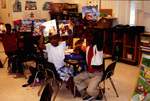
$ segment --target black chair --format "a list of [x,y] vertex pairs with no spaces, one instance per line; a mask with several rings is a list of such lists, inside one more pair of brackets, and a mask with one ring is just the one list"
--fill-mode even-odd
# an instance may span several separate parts
[[100,88],[100,83],[103,82],[104,86],[103,90],[104,88],[105,90],[105,80],[109,78],[114,90],[115,90],[115,92],[118,98],[119,96],[113,82],[111,78],[111,77],[114,73],[115,65],[116,67],[116,62],[114,62],[109,65],[108,66],[105,71],[104,70],[103,76],[98,86],[99,86],[101,92],[105,99],[106,101],[106,98],[103,92],[101,86]]

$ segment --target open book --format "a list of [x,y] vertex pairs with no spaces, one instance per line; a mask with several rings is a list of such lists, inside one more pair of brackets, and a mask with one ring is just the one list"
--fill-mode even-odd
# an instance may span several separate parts
[[1,32],[6,31],[5,24],[0,24],[0,33],[3,33]]
[[58,22],[59,26],[59,30],[60,36],[64,36],[73,35],[73,30],[74,24],[69,20],[59,20]]
[[58,34],[57,31],[56,20],[54,19],[55,20],[51,20],[43,23],[43,24],[41,25],[46,27],[43,32],[44,36],[45,37],[52,36]]

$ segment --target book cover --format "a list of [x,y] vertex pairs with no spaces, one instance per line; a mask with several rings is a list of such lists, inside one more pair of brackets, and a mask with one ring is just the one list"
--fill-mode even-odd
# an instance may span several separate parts
[[74,53],[78,53],[77,54],[79,53],[78,50],[76,52],[76,47],[80,47],[85,53],[86,49],[86,39],[78,38],[73,38],[73,45]]
[[1,32],[6,31],[6,29],[5,24],[0,24],[0,33],[3,33]]
[[33,23],[34,25],[33,36],[37,36],[41,35],[41,31],[40,28],[41,30],[41,25],[45,22],[47,21],[34,21]]
[[59,20],[58,23],[59,28],[59,32],[60,36],[64,36],[73,35],[73,30],[74,24],[69,20]]
[[55,20],[51,20],[43,23],[42,25],[46,27],[43,32],[44,36],[45,37],[52,36],[58,34],[57,31],[56,20],[54,19]]
[[98,20],[98,6],[83,6],[82,9],[82,19],[87,20],[99,21]]
[[33,21],[31,20],[21,20],[20,23],[20,28],[19,32],[31,32],[32,24],[33,26]]

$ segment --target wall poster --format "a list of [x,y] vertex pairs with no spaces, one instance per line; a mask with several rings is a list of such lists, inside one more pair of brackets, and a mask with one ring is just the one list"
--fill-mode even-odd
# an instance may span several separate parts
[[25,10],[37,10],[37,8],[36,1],[26,1],[25,6]]
[[20,0],[15,0],[15,3],[13,5],[13,12],[21,12],[22,11],[21,2],[18,1]]
[[46,10],[51,10],[53,5],[53,3],[51,2],[46,2],[43,4],[43,8],[41,9]]
[[6,0],[1,0],[1,5],[2,9],[6,9]]

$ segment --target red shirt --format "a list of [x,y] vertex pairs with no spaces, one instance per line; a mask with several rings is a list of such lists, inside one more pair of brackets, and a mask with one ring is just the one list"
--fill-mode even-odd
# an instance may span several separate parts
[[2,39],[3,46],[6,54],[8,52],[13,52],[17,50],[18,49],[17,44],[17,33],[12,33],[9,35],[5,33],[1,35]]
[[[102,72],[104,70],[102,69],[92,69],[91,62],[93,55],[93,46],[90,46],[87,57],[88,58],[87,62],[88,60],[88,70],[89,72],[93,72],[97,71]],[[96,53],[95,52],[95,54],[96,54]]]

